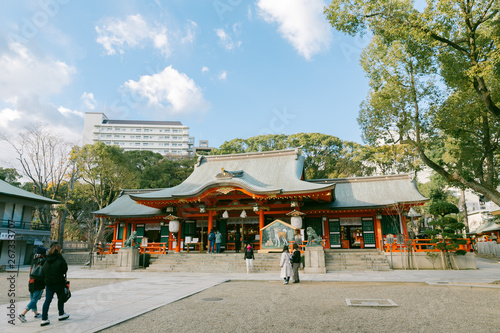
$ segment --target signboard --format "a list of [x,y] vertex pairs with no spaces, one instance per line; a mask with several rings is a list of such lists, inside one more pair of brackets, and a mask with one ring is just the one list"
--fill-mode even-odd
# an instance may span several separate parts
[[394,235],[392,234],[387,234],[386,237],[387,243],[392,244],[394,241]]
[[161,228],[160,224],[158,223],[148,223],[146,224],[145,225],[145,230],[160,230]]
[[148,239],[147,237],[143,237],[141,241],[141,247],[147,247],[148,245]]
[[280,220],[276,220],[262,229],[261,249],[282,249],[284,245],[290,245],[290,241],[294,241],[294,232],[295,228],[289,224]]
[[397,244],[403,244],[404,242],[404,238],[402,234],[398,234],[396,240]]

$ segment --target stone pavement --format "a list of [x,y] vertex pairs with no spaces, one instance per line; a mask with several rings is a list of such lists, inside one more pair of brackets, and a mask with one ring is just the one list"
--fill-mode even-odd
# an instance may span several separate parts
[[[112,278],[133,279],[113,284],[90,288],[73,292],[71,300],[66,304],[65,309],[70,315],[69,319],[60,323],[57,319],[57,301],[53,300],[49,313],[50,325],[43,327],[39,326],[41,320],[34,320],[30,311],[28,323],[20,323],[16,317],[15,326],[8,324],[5,314],[0,318],[0,332],[68,332],[72,333],[87,332],[95,332],[148,312],[162,306],[197,293],[224,282],[232,280],[280,280],[279,273],[230,273],[224,274],[216,273],[172,273],[139,271],[127,272],[116,272],[108,270],[90,270],[75,266],[70,266],[67,278]],[[476,286],[500,289],[500,285],[484,285],[500,280],[500,263],[491,260],[476,258],[478,270],[410,270],[347,272],[335,272],[324,274],[301,274],[301,281],[324,281],[387,282],[425,282],[431,284],[457,284],[463,286]],[[16,303],[18,312],[26,306],[28,301]],[[8,304],[0,305],[5,312]],[[39,309],[44,301],[39,301]]]

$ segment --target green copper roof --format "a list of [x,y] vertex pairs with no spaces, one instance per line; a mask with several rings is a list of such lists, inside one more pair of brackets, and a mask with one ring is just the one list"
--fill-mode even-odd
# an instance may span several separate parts
[[134,199],[156,199],[160,200],[193,197],[201,194],[208,189],[215,187],[223,187],[227,186],[240,187],[254,194],[297,194],[332,190],[336,185],[331,183],[326,184],[312,183],[301,180],[304,166],[304,157],[300,155],[298,148],[284,150],[253,153],[207,156],[200,156],[193,172],[184,182],[177,186],[160,191],[130,196]]
[[93,212],[94,215],[99,216],[104,216],[112,218],[127,217],[150,217],[167,215],[159,209],[152,208],[139,204],[130,198],[130,194],[136,194],[154,191],[158,191],[159,190],[148,189],[146,190],[123,190],[119,198],[118,198],[112,203],[106,207],[100,210]]
[[409,174],[404,174],[400,175],[391,175],[385,176],[363,177],[312,180],[310,182],[321,184],[336,183],[335,194],[335,199],[333,202],[319,205],[325,208],[332,209],[357,208],[373,208],[386,206],[401,203],[421,203],[430,200],[422,196],[418,190],[415,182]]
[[32,193],[19,188],[8,183],[0,179],[0,193],[9,196],[13,196],[29,200],[37,201],[37,204],[56,204],[60,202],[55,200],[54,200]]

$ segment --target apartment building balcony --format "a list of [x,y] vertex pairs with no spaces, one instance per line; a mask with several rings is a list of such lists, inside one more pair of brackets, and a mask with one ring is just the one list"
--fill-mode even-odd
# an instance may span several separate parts
[[50,231],[51,229],[51,224],[49,223],[44,223],[33,221],[28,222],[24,221],[8,220],[0,220],[1,224],[0,224],[2,229],[11,229],[15,231],[16,232],[20,230],[29,230],[46,231]]

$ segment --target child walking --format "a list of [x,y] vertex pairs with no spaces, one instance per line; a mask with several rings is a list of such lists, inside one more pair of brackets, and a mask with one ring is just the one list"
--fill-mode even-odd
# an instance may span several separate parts
[[46,249],[40,246],[36,248],[36,252],[33,259],[33,263],[30,270],[29,282],[28,286],[30,294],[30,301],[25,309],[18,317],[20,321],[24,323],[27,321],[25,315],[29,310],[33,310],[34,314],[34,318],[41,318],[42,314],[37,311],[37,305],[38,301],[41,297],[44,289],[45,289],[45,284],[43,276],[35,278],[36,277],[31,276],[31,273],[36,266],[43,263],[45,260]]

